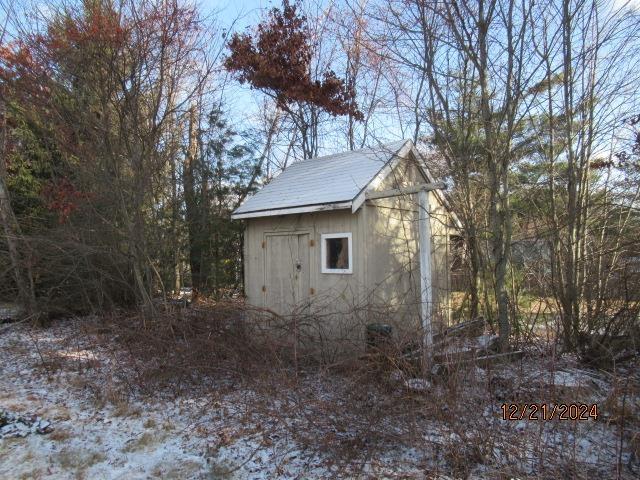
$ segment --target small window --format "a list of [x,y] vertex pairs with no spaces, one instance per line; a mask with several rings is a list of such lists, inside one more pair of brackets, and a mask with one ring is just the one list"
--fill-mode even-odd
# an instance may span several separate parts
[[322,273],[329,273],[352,274],[352,238],[351,233],[336,233],[334,234],[321,234]]

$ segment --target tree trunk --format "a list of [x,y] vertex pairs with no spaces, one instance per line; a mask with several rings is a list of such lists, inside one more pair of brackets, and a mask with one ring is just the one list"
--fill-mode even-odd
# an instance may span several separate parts
[[196,110],[195,104],[191,106],[189,114],[189,130],[188,147],[184,165],[184,191],[189,242],[189,257],[192,281],[192,296],[195,299],[202,288],[202,259],[203,251],[200,239],[201,235],[199,210],[195,196],[195,185],[194,170],[198,148],[198,140]]
[[478,71],[481,97],[480,101],[482,118],[484,127],[487,170],[489,175],[490,205],[491,245],[495,282],[494,290],[497,303],[497,315],[500,346],[503,351],[508,349],[510,330],[508,300],[506,277],[508,255],[507,246],[507,221],[508,211],[506,211],[508,187],[506,180],[507,174],[504,167],[506,160],[499,157],[498,147],[493,120],[493,113],[490,102],[491,96],[488,80],[488,32],[489,22],[485,15],[484,2],[480,2],[478,16]]
[[34,289],[33,279],[29,262],[22,259],[18,247],[18,241],[22,246],[26,246],[25,240],[22,236],[19,225],[11,206],[9,191],[6,185],[6,120],[4,104],[0,103],[0,147],[0,219],[2,223],[8,248],[9,255],[13,270],[20,302],[27,316],[32,316],[37,324],[40,320],[40,316]]

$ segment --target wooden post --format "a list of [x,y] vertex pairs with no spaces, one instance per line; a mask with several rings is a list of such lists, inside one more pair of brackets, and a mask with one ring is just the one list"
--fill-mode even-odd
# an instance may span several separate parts
[[431,364],[433,345],[432,318],[432,308],[433,302],[432,293],[431,260],[431,238],[430,215],[430,207],[428,197],[428,191],[424,190],[420,190],[418,194],[419,200],[419,244],[421,303],[421,320],[423,332],[423,368],[426,370]]
[[420,316],[423,333],[422,343],[423,351],[423,369],[426,373],[432,362],[433,345],[432,314],[433,299],[432,293],[431,245],[430,208],[428,197],[428,191],[447,188],[443,182],[434,182],[407,187],[377,192],[366,192],[365,196],[366,200],[373,200],[417,193],[419,201],[419,250],[420,272],[421,306]]

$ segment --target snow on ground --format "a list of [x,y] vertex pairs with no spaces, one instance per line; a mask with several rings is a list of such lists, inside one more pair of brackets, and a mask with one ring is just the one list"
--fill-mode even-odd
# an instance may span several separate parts
[[186,395],[176,399],[152,397],[141,399],[113,399],[106,403],[95,400],[93,379],[98,381],[98,387],[110,388],[110,382],[101,371],[89,369],[79,372],[63,369],[50,371],[43,366],[39,355],[57,349],[61,357],[80,358],[108,365],[111,360],[99,353],[61,347],[72,334],[71,325],[58,324],[51,329],[31,332],[25,326],[11,326],[0,331],[0,349],[3,353],[0,365],[0,408],[15,413],[31,415],[36,414],[52,423],[54,430],[46,435],[32,434],[25,437],[0,440],[0,479],[65,478],[115,479],[172,478],[250,478],[297,477],[302,470],[318,477],[327,473],[320,469],[315,470],[299,449],[285,438],[266,443],[254,425],[242,423],[242,416],[237,414],[232,398],[220,402],[212,408],[210,398]]
[[[614,471],[619,459],[624,469],[620,478],[634,478],[628,451],[619,452],[618,427],[606,421],[561,422],[505,421],[501,419],[500,387],[509,395],[535,400],[540,387],[549,384],[583,394],[588,388],[590,396],[581,399],[605,402],[611,386],[606,376],[577,369],[570,364],[549,366],[541,361],[487,369],[475,368],[462,387],[490,385],[495,397],[480,410],[467,412],[469,423],[459,416],[467,408],[424,399],[441,391],[441,398],[448,399],[445,387],[422,379],[396,379],[397,390],[385,398],[376,393],[353,393],[342,379],[309,376],[301,381],[303,387],[296,395],[277,387],[271,395],[235,381],[201,379],[206,388],[183,389],[176,395],[161,391],[126,393],[136,390],[123,388],[136,374],[136,363],[127,362],[128,353],[91,340],[92,336],[77,334],[88,323],[99,329],[100,321],[57,321],[50,328],[38,330],[22,325],[0,325],[0,409],[22,416],[36,416],[51,423],[53,431],[47,434],[33,433],[25,437],[0,439],[0,479],[40,478],[137,479],[149,478],[230,479],[313,478],[466,478],[495,478],[498,471],[520,478],[540,478],[541,473],[562,471],[567,478],[605,478]],[[423,413],[393,410],[391,399],[400,392],[424,406]],[[346,449],[368,453],[352,464],[337,458]],[[389,403],[388,417],[368,416],[367,405],[373,410]],[[341,414],[355,401],[366,407],[349,418]],[[373,447],[373,437],[392,439],[382,449]],[[469,410],[476,397],[487,396],[479,389],[469,392]],[[338,446],[332,451],[322,450],[327,445]],[[493,377],[504,380],[494,387]]]
[[[30,435],[25,438],[5,440],[0,444],[0,477],[7,478],[146,478],[152,476],[186,477],[196,476],[206,471],[206,463],[196,438],[188,434],[188,425],[175,413],[181,405],[164,403],[97,406],[82,390],[83,379],[78,373],[62,372],[50,376],[18,364],[16,356],[4,354],[9,361],[3,365],[0,381],[0,404],[7,410],[36,414],[52,422],[55,431],[47,435]],[[3,352],[12,348],[3,337]]]

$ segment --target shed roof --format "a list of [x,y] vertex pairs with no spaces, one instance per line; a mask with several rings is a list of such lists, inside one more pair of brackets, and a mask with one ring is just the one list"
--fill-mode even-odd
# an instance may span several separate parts
[[367,148],[304,160],[292,164],[259,191],[245,201],[232,215],[234,219],[267,216],[325,210],[353,208],[357,203],[354,211],[361,205],[358,199],[364,191],[373,181],[382,176],[392,161],[407,154],[410,150],[414,150],[413,143],[408,139],[373,148]]

